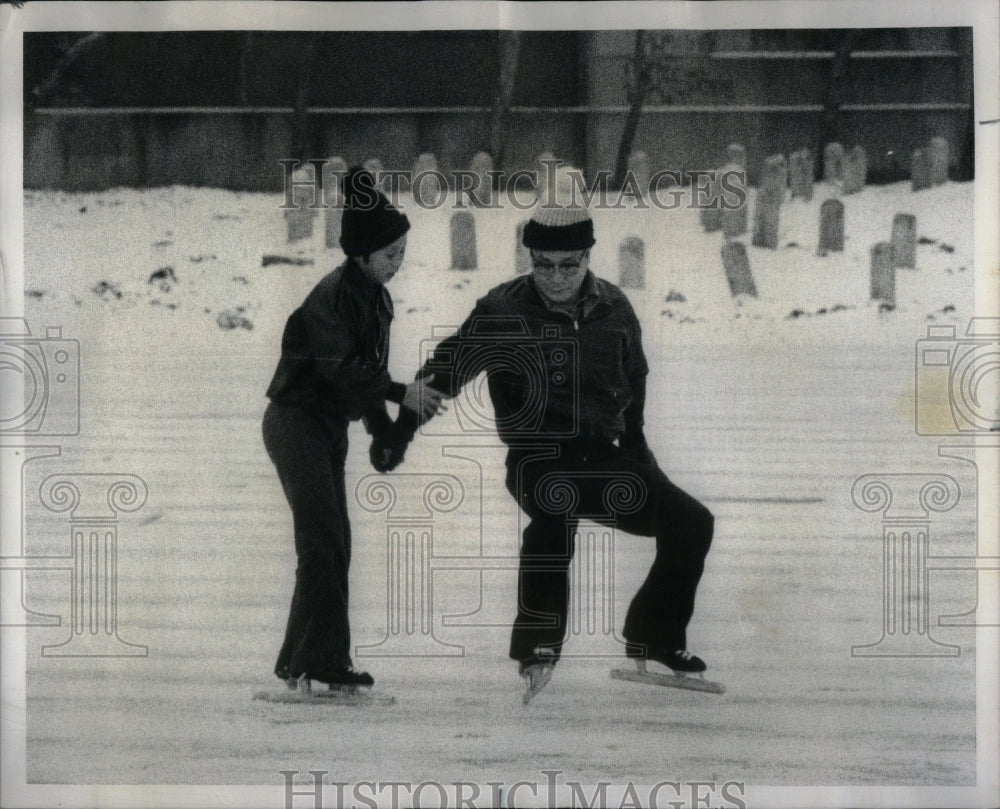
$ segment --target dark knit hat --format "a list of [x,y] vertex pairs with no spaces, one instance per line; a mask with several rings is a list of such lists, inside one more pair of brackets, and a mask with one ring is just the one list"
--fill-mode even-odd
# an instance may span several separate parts
[[383,193],[377,189],[374,175],[360,167],[353,167],[344,178],[344,205],[340,241],[344,253],[349,256],[366,255],[390,245],[410,229],[409,219],[391,205]]
[[565,166],[557,166],[552,188],[543,188],[536,208],[523,230],[522,243],[530,249],[559,251],[580,250],[591,247],[595,244],[593,224],[588,207],[578,198],[572,175],[575,170]]

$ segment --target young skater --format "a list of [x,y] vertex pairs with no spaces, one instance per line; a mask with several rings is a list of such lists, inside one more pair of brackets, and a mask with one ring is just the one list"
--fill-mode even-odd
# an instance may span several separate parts
[[337,686],[372,686],[372,675],[354,668],[350,653],[348,574],[351,555],[351,531],[348,519],[345,474],[349,421],[362,419],[373,440],[372,457],[377,469],[378,445],[394,429],[385,404],[389,400],[413,411],[412,418],[430,418],[438,409],[442,394],[426,387],[426,379],[405,385],[391,380],[387,370],[392,302],[384,285],[398,272],[404,256],[410,222],[377,189],[372,174],[355,168],[346,176],[341,246],[348,259],[320,281],[288,319],[282,339],[281,358],[267,392],[270,401],[263,418],[263,440],[269,456],[274,463],[293,516],[297,564],[294,590],[284,641],[277,658],[275,673],[291,685],[302,679]]

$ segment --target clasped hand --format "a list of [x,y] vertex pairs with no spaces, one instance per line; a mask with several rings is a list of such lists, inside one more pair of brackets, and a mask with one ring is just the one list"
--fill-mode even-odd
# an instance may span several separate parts
[[406,392],[401,404],[418,415],[421,423],[448,409],[444,401],[444,394],[428,385],[434,378],[433,374],[426,377],[416,379],[406,386]]
[[417,424],[405,425],[404,412],[410,410],[410,419],[415,413],[418,423],[424,423],[434,416],[448,409],[446,404],[443,400],[444,394],[428,385],[433,379],[433,375],[424,378],[416,379],[406,386],[406,392],[401,403],[400,418],[386,430],[374,437],[370,449],[370,460],[374,468],[381,473],[392,471],[403,461],[407,447],[412,439]]

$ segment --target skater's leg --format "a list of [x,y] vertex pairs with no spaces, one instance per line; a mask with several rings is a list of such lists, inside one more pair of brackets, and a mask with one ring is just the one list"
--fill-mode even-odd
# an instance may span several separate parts
[[519,481],[514,473],[508,475],[508,487],[521,506],[528,522],[522,533],[518,582],[518,609],[512,630],[509,656],[522,662],[538,659],[554,663],[558,660],[566,633],[569,592],[568,568],[574,552],[574,536],[578,522],[563,513],[552,513],[540,507],[532,495],[536,482],[533,475]]
[[344,460],[346,456],[346,426],[341,434],[298,409],[271,405],[265,415],[264,426],[265,445],[276,468],[293,515],[297,558],[296,581],[285,638],[275,670],[292,674],[328,672],[350,666],[350,635],[348,619],[348,572],[350,556],[350,539],[344,481]]
[[558,660],[565,635],[569,598],[568,568],[574,549],[574,526],[568,525],[565,518],[532,519],[523,531],[518,582],[518,607],[511,638],[510,657],[520,662],[538,655],[552,662]]
[[628,532],[656,536],[656,555],[646,579],[631,602],[625,621],[624,634],[627,639],[643,643],[656,643],[671,651],[686,649],[686,628],[693,614],[697,587],[704,569],[704,563],[713,537],[714,517],[704,505],[675,485],[658,469],[650,466],[644,474],[648,489],[648,503],[639,511],[621,517],[620,526]]

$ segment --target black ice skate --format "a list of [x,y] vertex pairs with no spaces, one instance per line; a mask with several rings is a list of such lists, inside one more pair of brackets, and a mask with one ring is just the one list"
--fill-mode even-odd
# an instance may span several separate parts
[[702,673],[708,668],[704,661],[686,650],[668,650],[664,647],[651,644],[629,643],[626,652],[627,656],[635,660],[638,670],[643,673],[646,669],[645,662],[651,660],[658,662],[669,668],[677,674]]
[[[721,694],[726,689],[719,683],[705,680],[703,674],[707,667],[704,661],[686,650],[670,650],[650,644],[631,643],[627,645],[626,653],[628,657],[635,660],[637,672],[617,668],[610,673],[613,678],[645,683]],[[671,675],[647,671],[647,664],[650,660],[660,663],[672,671]]]
[[[395,697],[370,693],[374,682],[373,677],[366,672],[358,671],[351,667],[329,671],[296,675],[283,671],[277,673],[285,682],[288,689],[280,693],[257,692],[253,698],[265,701],[287,703],[320,702],[327,704],[358,705],[395,705]],[[314,684],[327,686],[326,690],[314,688]]]

